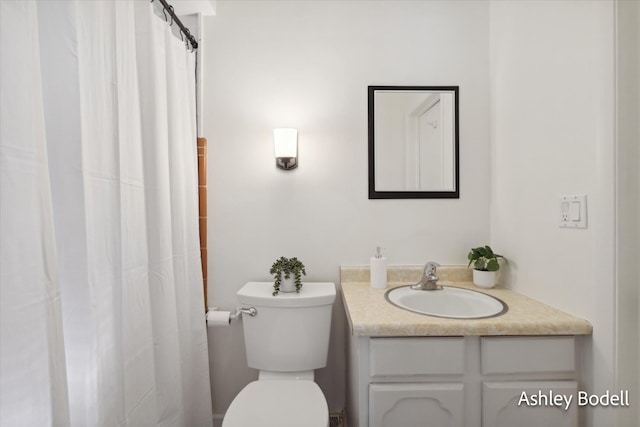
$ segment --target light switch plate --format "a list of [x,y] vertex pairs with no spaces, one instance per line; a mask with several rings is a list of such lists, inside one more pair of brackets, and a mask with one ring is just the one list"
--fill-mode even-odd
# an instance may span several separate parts
[[586,195],[573,195],[569,196],[562,196],[560,199],[559,212],[560,210],[559,226],[562,228],[587,228],[587,214]]

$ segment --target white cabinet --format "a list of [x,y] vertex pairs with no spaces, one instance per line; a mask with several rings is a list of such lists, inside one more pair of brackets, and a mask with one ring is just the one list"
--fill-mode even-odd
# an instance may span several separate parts
[[512,381],[510,382],[487,382],[483,383],[482,400],[482,425],[498,427],[538,427],[542,426],[565,427],[577,427],[577,407],[574,400],[577,393],[577,382],[573,381]]
[[369,385],[369,426],[374,427],[389,427],[430,425],[442,427],[459,427],[463,426],[464,401],[463,384],[386,384],[382,383]]
[[[576,401],[579,379],[579,367],[578,360],[580,337],[569,336],[501,337],[414,337],[380,338],[352,336],[349,348],[349,379],[347,401],[347,417],[349,427],[399,427],[430,426],[473,427],[540,427],[578,427],[578,407]],[[545,397],[555,404],[545,405]]]

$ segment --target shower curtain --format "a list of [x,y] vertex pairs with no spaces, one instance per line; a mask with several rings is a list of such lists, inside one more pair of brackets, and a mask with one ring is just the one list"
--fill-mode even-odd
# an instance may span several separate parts
[[157,1],[0,1],[0,426],[210,426],[212,422],[207,345],[198,236],[195,113],[195,57],[165,23]]

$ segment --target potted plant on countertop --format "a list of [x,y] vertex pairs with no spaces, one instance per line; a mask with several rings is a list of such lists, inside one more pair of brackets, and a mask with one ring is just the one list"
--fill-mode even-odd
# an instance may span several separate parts
[[281,257],[274,262],[270,269],[270,273],[274,278],[274,291],[272,295],[275,296],[280,292],[299,292],[302,286],[301,277],[302,275],[306,275],[305,267],[303,263],[295,257],[291,258]]
[[473,266],[473,283],[477,286],[484,288],[492,288],[496,283],[496,272],[500,269],[500,265],[497,259],[507,259],[500,255],[494,252],[491,247],[487,245],[488,246],[473,248],[469,251],[468,256],[469,262],[468,267]]

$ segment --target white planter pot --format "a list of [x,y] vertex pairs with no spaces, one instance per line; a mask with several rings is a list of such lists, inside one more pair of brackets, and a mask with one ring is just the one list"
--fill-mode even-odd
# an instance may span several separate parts
[[294,292],[296,291],[295,284],[295,278],[292,274],[289,279],[286,279],[284,273],[281,273],[281,277],[280,292],[291,293],[289,292]]
[[473,269],[473,283],[477,286],[483,288],[491,288],[495,286],[496,282],[496,271],[482,271]]

